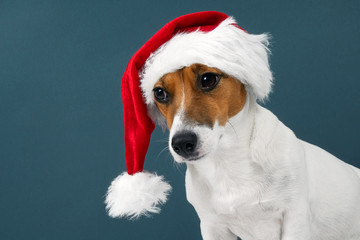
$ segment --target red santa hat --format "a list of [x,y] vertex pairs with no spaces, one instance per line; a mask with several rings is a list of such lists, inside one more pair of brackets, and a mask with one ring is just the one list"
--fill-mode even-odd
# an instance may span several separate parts
[[217,68],[229,75],[234,77],[244,84],[249,94],[256,99],[262,100],[266,98],[271,90],[272,76],[268,62],[268,38],[266,34],[256,35],[249,34],[237,25],[234,19],[220,12],[209,11],[185,15],[175,19],[164,26],[133,55],[123,75],[121,86],[124,110],[125,138],[125,150],[127,171],[114,179],[108,190],[105,201],[108,214],[112,217],[127,217],[134,218],[151,213],[157,213],[161,210],[158,206],[166,202],[171,187],[162,177],[155,174],[143,171],[145,156],[149,145],[151,134],[155,127],[154,122],[164,125],[165,119],[158,110],[155,104],[152,90],[155,83],[164,75],[195,63],[198,63]]

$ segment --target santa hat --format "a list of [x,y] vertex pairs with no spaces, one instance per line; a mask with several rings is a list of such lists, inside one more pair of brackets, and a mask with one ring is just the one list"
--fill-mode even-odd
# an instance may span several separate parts
[[160,211],[159,205],[165,203],[171,187],[162,177],[155,174],[143,171],[145,156],[149,145],[151,134],[155,127],[154,121],[161,125],[165,123],[165,119],[158,110],[154,102],[153,91],[154,84],[164,75],[195,63],[198,63],[217,68],[242,82],[245,86],[248,93],[256,99],[262,100],[266,98],[271,89],[272,77],[268,62],[268,38],[266,34],[256,35],[249,34],[239,27],[233,18],[219,12],[209,11],[185,15],[175,19],[164,26],[147,42],[139,49],[131,59],[124,73],[121,86],[124,110],[125,138],[125,150],[127,171],[114,179],[108,190],[105,203],[110,217],[127,217],[134,218],[151,213],[156,213]]

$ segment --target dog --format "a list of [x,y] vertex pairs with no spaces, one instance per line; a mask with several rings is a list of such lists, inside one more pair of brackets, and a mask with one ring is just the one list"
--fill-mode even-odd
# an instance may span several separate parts
[[321,148],[301,140],[271,112],[258,104],[255,97],[246,88],[242,82],[226,74],[220,69],[197,63],[188,66],[166,74],[155,83],[153,90],[156,106],[163,116],[170,131],[169,148],[174,160],[179,163],[186,163],[186,191],[187,199],[195,209],[201,221],[201,233],[204,240],[235,240],[239,237],[244,240],[310,240],[360,240],[360,170],[340,160]]
[[109,215],[113,217],[129,217],[133,219],[161,211],[159,205],[165,203],[171,187],[160,175],[143,171],[145,157],[155,123],[170,128],[169,149],[177,163],[186,163],[186,192],[188,201],[193,205],[201,221],[201,232],[204,240],[234,240],[238,237],[245,240],[360,240],[360,170],[343,162],[320,148],[301,140],[272,113],[258,104],[269,96],[273,79],[268,60],[269,35],[265,34],[250,34],[240,27],[232,17],[220,12],[208,11],[185,15],[172,20],[161,29],[134,54],[125,71],[121,85],[124,107],[125,143],[127,171],[115,178],[108,189],[105,202]]

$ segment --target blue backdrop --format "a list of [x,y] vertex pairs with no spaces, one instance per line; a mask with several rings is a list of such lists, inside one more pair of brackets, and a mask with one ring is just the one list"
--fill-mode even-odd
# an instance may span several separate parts
[[251,33],[269,32],[273,35],[271,63],[275,78],[275,87],[266,106],[272,111],[301,138],[320,146],[347,162],[360,167],[359,131],[360,110],[360,1],[352,1],[277,1],[239,0],[225,1],[149,1],[145,0],[131,1],[11,1],[1,0],[0,5],[0,225],[0,239],[30,239],[43,240],[72,239],[76,240],[121,239],[184,240],[201,239],[198,216],[185,198],[184,179],[185,168],[174,164],[167,150],[160,153],[167,145],[167,134],[157,129],[153,135],[146,163],[146,169],[156,171],[170,181],[174,189],[161,214],[134,222],[110,219],[105,213],[103,201],[106,190],[112,179],[125,169],[123,135],[122,106],[120,92],[121,77],[129,59],[152,35],[167,22],[180,15],[203,10],[218,10],[234,16],[240,25]]

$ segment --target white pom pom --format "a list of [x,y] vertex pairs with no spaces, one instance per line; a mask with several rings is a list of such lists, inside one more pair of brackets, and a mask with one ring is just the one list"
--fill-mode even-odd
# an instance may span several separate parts
[[158,205],[165,203],[168,195],[171,190],[171,186],[166,182],[164,181],[162,176],[158,176],[154,174],[143,172],[139,172],[133,175],[129,175],[127,172],[123,173],[113,180],[107,192],[105,203],[109,216],[116,218],[127,217],[133,219],[137,218],[143,215],[147,216],[151,213],[159,213],[160,209]]

